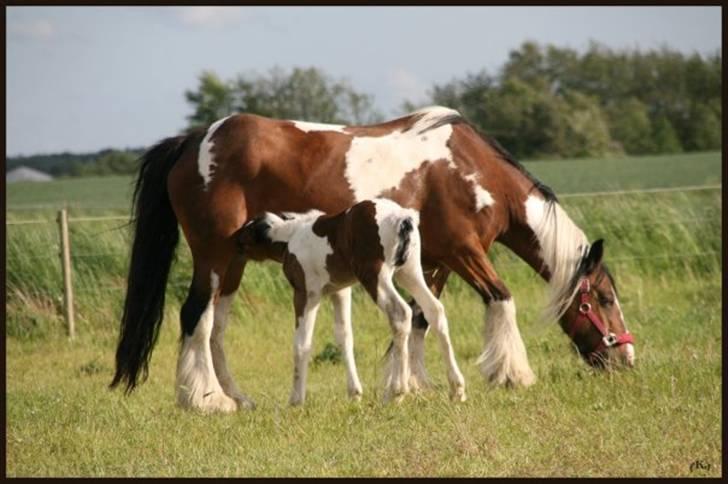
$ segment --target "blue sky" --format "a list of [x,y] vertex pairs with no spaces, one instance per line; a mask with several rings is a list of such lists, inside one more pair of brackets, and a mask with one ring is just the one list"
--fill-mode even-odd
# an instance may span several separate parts
[[508,52],[527,40],[584,50],[592,39],[613,48],[653,48],[665,45],[686,52],[712,53],[721,48],[721,7],[483,7],[6,7],[6,155],[95,150],[108,147],[143,147],[182,129],[191,110],[184,98],[184,90],[196,87],[200,71],[211,68],[226,80],[240,73],[266,73],[271,67],[317,66],[336,79],[346,78],[356,89],[373,95],[377,109],[386,115],[396,114],[403,100],[423,100],[429,87],[484,68],[494,73],[507,59]]

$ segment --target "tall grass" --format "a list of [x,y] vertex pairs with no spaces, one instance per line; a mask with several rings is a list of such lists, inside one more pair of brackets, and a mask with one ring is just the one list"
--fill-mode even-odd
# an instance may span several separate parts
[[[563,199],[562,203],[575,222],[582,227],[591,239],[604,238],[607,262],[617,276],[643,279],[692,275],[699,277],[720,270],[721,228],[721,191],[702,191]],[[30,337],[46,334],[50,327],[37,323],[45,318],[55,319],[62,292],[57,230],[54,222],[42,225],[8,225],[7,252],[8,335]],[[130,243],[130,228],[121,221],[72,222],[70,232],[72,251],[73,282],[81,332],[90,329],[109,330],[107,320],[116,321],[124,293]],[[275,263],[249,264],[242,291],[248,307],[260,302],[283,305],[288,309],[289,286]],[[512,286],[529,286],[534,284],[532,271],[505,248],[495,245],[490,255],[505,282]],[[177,258],[169,280],[168,301],[171,305],[179,304],[186,296],[191,270],[191,257],[184,241],[179,247]],[[454,276],[447,287],[454,292],[467,291],[466,286]]]

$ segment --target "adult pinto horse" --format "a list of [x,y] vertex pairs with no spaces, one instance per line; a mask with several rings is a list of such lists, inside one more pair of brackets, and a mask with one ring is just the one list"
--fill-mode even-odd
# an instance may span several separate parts
[[[248,114],[233,115],[213,123],[209,128],[163,140],[144,154],[134,193],[135,230],[127,289],[116,356],[116,372],[110,387],[123,383],[128,394],[148,373],[148,365],[162,319],[166,282],[181,228],[192,252],[194,272],[187,298],[181,309],[182,341],[177,365],[176,390],[179,405],[206,411],[233,411],[239,407],[252,408],[255,404],[239,390],[227,368],[223,342],[229,308],[247,262],[236,251],[234,234],[245,222],[263,212],[300,212],[315,209],[334,214],[366,198],[385,197],[420,212],[423,268],[432,292],[438,297],[452,270],[476,290],[487,307],[485,322],[485,348],[478,361],[485,378],[496,384],[529,385],[535,381],[516,322],[515,302],[485,254],[494,241],[502,242],[551,285],[550,311],[586,361],[600,368],[613,361],[634,365],[634,348],[620,308],[614,281],[602,262],[603,242],[591,243],[560,206],[553,192],[534,178],[495,141],[477,132],[457,111],[442,107],[430,107],[388,122],[367,126],[344,126],[272,119]],[[425,378],[423,352],[427,323],[416,308],[410,347],[413,386]]]

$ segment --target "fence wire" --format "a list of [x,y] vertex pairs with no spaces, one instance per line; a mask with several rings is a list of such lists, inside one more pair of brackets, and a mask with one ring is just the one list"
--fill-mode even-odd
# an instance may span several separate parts
[[[646,260],[685,260],[712,256],[721,259],[721,251],[704,251],[695,253],[673,253],[610,257],[608,263],[623,264]],[[562,194],[559,198],[583,197],[590,196],[594,197],[618,195],[666,193],[683,191],[722,190],[722,185],[713,185],[709,186],[697,186],[604,192],[578,193]],[[640,227],[666,226],[684,224],[697,224],[716,220],[716,216],[700,216],[696,217],[675,219],[654,222],[650,221],[634,223],[604,224],[606,223],[584,224],[587,228],[597,228],[622,229]],[[48,253],[39,255],[28,255],[6,258],[6,263],[21,260],[46,260],[60,258],[60,243],[51,241],[48,245]],[[74,286],[74,292],[81,294],[92,294],[104,292],[119,292],[125,289],[124,285],[95,285],[86,283]],[[129,222],[130,216],[82,216],[68,218],[69,223],[103,222],[108,221],[122,221]],[[23,290],[9,285],[6,293],[19,292],[28,295],[38,295],[56,299],[62,296],[62,291],[54,291],[39,289]],[[494,267],[527,267],[526,263],[509,253],[494,261]],[[127,258],[129,254],[117,251],[71,254],[71,260],[78,260],[121,255]],[[14,225],[21,226],[59,223],[54,219],[6,220],[6,225],[10,226]],[[187,289],[190,282],[175,282],[169,281],[168,288]],[[36,210],[40,207],[47,209],[57,208],[56,206],[39,205],[30,207],[14,208],[8,210]],[[120,207],[93,207],[100,209],[109,210]],[[83,211],[90,207],[78,207]],[[717,221],[722,222],[719,213]]]

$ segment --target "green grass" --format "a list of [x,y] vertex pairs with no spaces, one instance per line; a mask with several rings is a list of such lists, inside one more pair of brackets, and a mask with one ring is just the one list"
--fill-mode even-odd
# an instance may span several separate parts
[[[355,289],[353,313],[356,357],[366,395],[359,405],[347,401],[344,365],[329,358],[311,367],[306,407],[294,410],[286,405],[292,374],[293,317],[290,291],[276,264],[250,264],[234,306],[226,343],[230,367],[243,391],[256,400],[258,409],[229,416],[204,416],[178,409],[173,402],[179,311],[190,273],[189,251],[182,242],[169,284],[165,320],[152,361],[150,379],[129,399],[105,388],[111,378],[118,318],[123,298],[129,240],[119,221],[71,223],[78,338],[71,343],[64,337],[55,224],[7,226],[6,472],[8,476],[507,476],[721,476],[721,464],[721,346],[721,190],[562,199],[566,210],[591,238],[606,237],[605,256],[616,278],[629,327],[636,337],[637,369],[607,375],[591,371],[574,355],[559,328],[538,322],[545,286],[530,269],[499,245],[490,254],[515,298],[521,330],[538,382],[526,391],[486,387],[474,364],[482,346],[481,333],[484,310],[475,293],[453,276],[443,296],[458,362],[465,375],[468,401],[458,405],[449,403],[443,366],[435,339],[427,337],[427,366],[438,388],[397,405],[382,404],[382,355],[389,342],[388,323],[360,289]],[[559,179],[577,192],[611,188],[609,176],[570,181],[568,176],[598,161],[546,162],[556,170],[537,174],[561,194]],[[327,356],[327,345],[333,341],[331,306],[325,302],[319,315],[313,353]],[[661,166],[649,159],[631,160],[634,167],[635,186],[652,188]],[[699,155],[704,161],[701,175],[707,183],[720,182],[719,155]],[[103,200],[79,180],[73,180],[88,198],[77,198],[77,215]],[[711,466],[710,470],[692,470],[689,465],[698,459]],[[673,184],[701,184],[682,175],[673,177]],[[632,188],[630,176],[613,186]],[[8,191],[8,204],[18,203],[18,194]],[[25,210],[17,218],[38,216]]]

